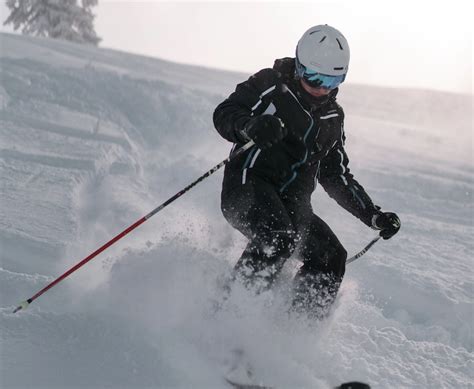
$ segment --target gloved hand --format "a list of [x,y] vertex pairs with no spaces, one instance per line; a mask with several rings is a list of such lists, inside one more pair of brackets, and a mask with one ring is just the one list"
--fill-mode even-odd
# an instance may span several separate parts
[[249,120],[242,132],[244,136],[254,141],[257,146],[262,149],[268,148],[280,141],[287,135],[288,131],[283,122],[276,116],[267,114],[263,115],[257,116]]
[[385,240],[389,239],[393,236],[399,231],[401,224],[399,217],[395,213],[389,212],[381,212],[375,216],[372,220],[372,225],[375,229],[380,230],[380,236]]

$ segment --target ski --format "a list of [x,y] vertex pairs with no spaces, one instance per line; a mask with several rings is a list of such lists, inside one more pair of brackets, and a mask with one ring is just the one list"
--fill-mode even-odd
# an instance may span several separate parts
[[[256,384],[245,384],[236,382],[227,378],[226,377],[226,382],[230,384],[233,388],[238,389],[276,389],[271,386],[260,385]],[[360,382],[349,382],[339,385],[333,389],[371,389],[370,385]]]

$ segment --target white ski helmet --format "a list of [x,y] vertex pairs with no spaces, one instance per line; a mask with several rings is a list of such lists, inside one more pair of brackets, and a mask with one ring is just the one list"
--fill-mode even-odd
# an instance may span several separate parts
[[298,62],[308,69],[327,75],[334,76],[338,76],[345,75],[348,70],[350,55],[349,47],[346,38],[336,29],[327,25],[317,25],[307,30],[301,38],[298,43],[296,51],[296,58]]

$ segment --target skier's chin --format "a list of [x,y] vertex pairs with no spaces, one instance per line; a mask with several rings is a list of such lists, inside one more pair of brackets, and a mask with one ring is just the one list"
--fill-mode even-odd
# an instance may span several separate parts
[[300,80],[302,86],[304,90],[312,96],[314,97],[318,97],[327,96],[331,91],[330,89],[318,87],[312,87],[308,85],[302,80]]

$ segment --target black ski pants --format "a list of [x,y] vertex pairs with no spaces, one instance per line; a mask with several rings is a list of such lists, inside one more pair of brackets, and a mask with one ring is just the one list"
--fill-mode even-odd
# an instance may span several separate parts
[[326,286],[335,289],[334,296],[344,275],[347,252],[328,225],[312,211],[309,193],[303,196],[291,193],[281,194],[272,184],[254,177],[244,184],[236,187],[223,189],[221,203],[223,215],[229,223],[247,237],[249,241],[241,257],[234,268],[245,282],[258,288],[270,287],[285,262],[296,250],[303,263],[295,279],[311,279],[314,284],[324,279]]

